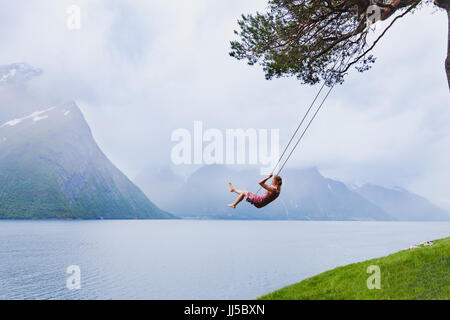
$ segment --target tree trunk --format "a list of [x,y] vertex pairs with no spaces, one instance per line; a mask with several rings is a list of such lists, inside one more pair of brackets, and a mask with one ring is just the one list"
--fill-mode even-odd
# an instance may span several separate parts
[[446,10],[448,17],[448,39],[447,56],[445,62],[445,67],[447,78],[449,89],[450,91],[450,0],[435,0],[434,3],[437,6],[445,10]]
[[445,62],[445,66],[447,77],[447,78],[449,89],[450,91],[450,7],[447,7],[446,9],[448,17],[448,41],[447,56]]

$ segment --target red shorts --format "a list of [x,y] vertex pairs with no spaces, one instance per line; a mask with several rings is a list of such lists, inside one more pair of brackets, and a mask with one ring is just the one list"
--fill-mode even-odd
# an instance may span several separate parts
[[254,206],[258,208],[262,207],[261,202],[261,197],[251,192],[247,192],[247,196],[246,201],[254,205]]

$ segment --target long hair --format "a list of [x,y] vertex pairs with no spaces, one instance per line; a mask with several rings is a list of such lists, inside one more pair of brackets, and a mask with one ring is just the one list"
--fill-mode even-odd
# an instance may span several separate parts
[[280,189],[282,184],[282,179],[279,175],[275,175],[273,178],[273,181],[274,179],[276,186],[277,184],[278,189]]

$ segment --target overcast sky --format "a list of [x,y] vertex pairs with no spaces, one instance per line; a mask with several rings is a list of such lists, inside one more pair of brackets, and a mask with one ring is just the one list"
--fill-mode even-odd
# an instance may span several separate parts
[[[287,141],[319,87],[301,86],[297,79],[277,79],[267,82],[260,67],[252,67],[228,57],[229,41],[235,38],[233,31],[240,14],[264,10],[267,0],[235,0],[219,1],[207,0],[177,1],[169,0],[85,1],[41,0],[12,1],[0,0],[0,64],[27,62],[44,70],[46,82],[52,91],[77,101],[85,116],[99,145],[111,160],[132,179],[147,166],[159,166],[169,163],[170,151],[174,144],[169,138],[176,128],[193,129],[193,120],[202,120],[205,128],[280,129],[281,145]],[[387,186],[401,186],[425,196],[446,207],[450,207],[450,101],[444,68],[447,40],[447,18],[445,13],[430,7],[399,20],[374,51],[378,59],[373,69],[365,73],[351,72],[343,86],[336,87],[299,148],[289,163],[291,167],[317,166],[324,175],[350,183],[375,183]],[[66,8],[73,3],[81,8],[81,30],[68,30]]]

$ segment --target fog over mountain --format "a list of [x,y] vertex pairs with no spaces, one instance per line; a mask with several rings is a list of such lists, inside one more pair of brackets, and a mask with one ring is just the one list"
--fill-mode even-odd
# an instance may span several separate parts
[[[191,218],[238,219],[319,220],[398,220],[407,221],[450,220],[450,215],[421,197],[407,192],[375,186],[365,186],[354,190],[343,183],[323,176],[316,168],[302,169],[287,169],[282,173],[283,181],[282,193],[278,199],[263,209],[257,209],[243,201],[235,210],[225,206],[235,200],[236,194],[230,193],[226,182],[231,181],[236,188],[256,192],[259,187],[257,183],[261,178],[258,170],[234,170],[229,167],[221,165],[210,165],[198,169],[182,184],[183,179],[175,174],[169,167],[159,168],[148,168],[138,175],[136,182],[151,198],[158,205],[180,216]],[[372,189],[383,190],[383,195],[375,193]]]
[[141,172],[135,179],[146,195],[119,170],[115,167],[98,146],[82,113],[74,101],[61,99],[57,93],[49,94],[50,90],[41,91],[42,87],[28,85],[43,74],[42,70],[34,68],[26,63],[15,63],[10,65],[0,66],[0,218],[171,218],[175,217],[159,208],[187,218],[243,219],[326,220],[380,220],[429,221],[450,220],[449,214],[426,199],[400,188],[388,188],[372,185],[350,188],[340,181],[324,177],[316,168],[302,169],[287,168],[283,173],[283,191],[279,199],[265,208],[259,210],[244,202],[235,211],[225,205],[234,201],[236,195],[229,192],[227,182],[232,181],[236,188],[257,192],[259,187],[257,183],[261,177],[258,169],[234,170],[227,166],[215,165],[201,167],[186,179],[176,174],[169,166],[149,167]]
[[93,138],[89,127],[75,102],[46,97],[29,88],[26,83],[34,77],[41,75],[42,71],[23,63],[0,66],[0,218],[83,218],[87,219],[102,218],[174,218],[171,214],[165,212],[150,202],[141,190],[136,186],[118,169],[114,166],[99,148]]
[[418,195],[413,194],[404,189],[399,187],[395,188],[387,188],[371,184],[366,184],[360,187],[359,187],[354,190],[368,200],[379,205],[385,211],[399,220],[420,221],[435,221],[450,220],[449,213],[433,204],[428,200]]

